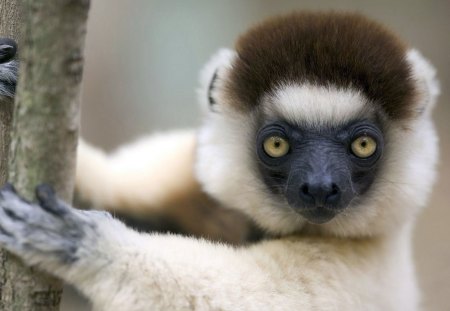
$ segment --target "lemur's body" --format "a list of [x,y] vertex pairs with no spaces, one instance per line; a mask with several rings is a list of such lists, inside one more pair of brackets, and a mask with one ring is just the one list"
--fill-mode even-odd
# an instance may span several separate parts
[[210,108],[200,131],[159,137],[123,150],[110,160],[87,144],[80,147],[77,187],[81,197],[99,206],[114,208],[124,206],[137,210],[150,206],[170,206],[170,200],[191,199],[191,192],[199,195],[204,202],[215,202],[243,212],[267,233],[267,238],[250,245],[234,247],[183,236],[138,233],[102,212],[76,210],[56,199],[47,186],[38,187],[39,204],[24,202],[9,186],[0,191],[0,244],[22,257],[27,264],[35,265],[73,284],[89,297],[97,310],[177,310],[181,309],[246,310],[399,310],[417,310],[419,298],[411,255],[411,232],[416,214],[425,203],[434,180],[437,145],[430,112],[438,92],[433,69],[416,50],[410,50],[383,27],[358,15],[330,13],[298,13],[271,20],[252,29],[239,40],[235,51],[222,51],[204,70],[200,99]]

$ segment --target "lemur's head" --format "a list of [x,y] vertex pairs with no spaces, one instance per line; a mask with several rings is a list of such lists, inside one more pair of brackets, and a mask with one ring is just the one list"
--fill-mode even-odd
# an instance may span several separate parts
[[326,13],[295,13],[269,20],[252,28],[238,39],[235,51],[222,50],[212,59],[203,72],[200,98],[207,110],[204,124],[199,133],[196,173],[205,190],[226,205],[241,210],[250,216],[263,228],[273,233],[284,234],[304,230],[308,230],[342,236],[362,236],[382,234],[409,221],[425,203],[435,176],[434,169],[437,156],[437,141],[430,114],[439,91],[434,69],[416,50],[410,49],[393,34],[381,25],[358,14]]

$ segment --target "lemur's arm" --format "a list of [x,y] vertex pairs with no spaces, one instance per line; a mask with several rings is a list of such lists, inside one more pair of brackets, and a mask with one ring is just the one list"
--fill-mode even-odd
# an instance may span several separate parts
[[194,175],[194,162],[196,138],[194,130],[156,134],[120,148],[112,154],[107,154],[81,140],[78,148],[76,182],[77,197],[89,208],[107,210],[124,220],[129,225],[147,231],[169,231],[237,244],[258,238],[259,232],[250,223],[246,217],[235,211],[223,207],[203,192]]
[[201,191],[193,173],[195,142],[195,131],[180,131],[163,134],[157,134],[122,147],[117,151],[111,154],[107,154],[83,141],[79,142],[77,160],[76,183],[77,194],[83,201],[87,201],[91,207],[99,208],[114,212],[125,212],[129,214],[141,215],[152,214],[170,205],[177,204],[177,200],[182,200],[191,195],[200,195]]
[[276,310],[280,305],[286,310],[311,310],[328,307],[332,310],[355,310],[365,308],[349,296],[358,292],[359,283],[374,279],[382,285],[382,281],[374,276],[374,267],[381,266],[373,263],[370,255],[364,256],[365,260],[360,260],[361,252],[371,253],[365,242],[313,240],[284,239],[261,242],[249,247],[237,248],[181,236],[150,234],[140,234],[128,228],[105,212],[76,210],[56,198],[50,188],[44,185],[37,188],[38,204],[29,203],[19,197],[10,185],[0,190],[0,245],[22,258],[26,264],[36,266],[74,285],[92,300],[97,310],[183,310],[189,309],[204,310]]

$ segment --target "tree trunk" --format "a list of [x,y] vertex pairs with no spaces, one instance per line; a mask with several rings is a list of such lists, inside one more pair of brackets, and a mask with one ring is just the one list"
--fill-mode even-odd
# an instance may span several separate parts
[[[6,97],[0,97],[0,185],[3,185],[7,181],[8,173],[8,164],[11,130],[13,114],[13,99]],[[20,46],[20,29],[22,8],[20,5],[20,0],[0,0],[0,37],[8,37],[14,39]],[[3,297],[5,293],[6,274],[5,265],[8,254],[4,251],[0,249],[0,310],[6,310]]]
[[[8,159],[10,143],[10,135],[12,122],[13,108],[13,99],[5,97],[0,97],[0,185],[3,185],[7,181],[8,171]],[[0,37],[6,37],[14,39],[20,46],[20,37],[21,11],[20,0],[0,0]],[[3,279],[3,277],[0,281],[0,285]]]
[[[31,200],[34,199],[34,189],[37,184],[48,183],[54,186],[58,196],[67,201],[71,202],[74,185],[75,160],[79,120],[79,94],[83,61],[82,54],[86,29],[86,22],[89,5],[89,0],[23,0],[23,30],[20,51],[21,65],[15,105],[9,168],[9,179],[16,187],[19,193]],[[7,254],[0,266],[0,275],[5,275],[1,291],[1,310],[40,310],[44,311],[58,310],[62,291],[61,282],[32,269],[24,267],[14,256]]]

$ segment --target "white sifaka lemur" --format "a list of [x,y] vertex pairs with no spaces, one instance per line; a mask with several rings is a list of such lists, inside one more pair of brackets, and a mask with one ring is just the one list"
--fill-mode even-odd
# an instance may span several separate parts
[[[106,212],[78,210],[56,198],[49,185],[39,185],[36,190],[39,203],[25,202],[9,184],[0,191],[0,245],[23,259],[24,263],[35,266],[72,284],[88,297],[96,310],[415,310],[421,305],[411,252],[411,238],[414,221],[429,196],[435,177],[438,141],[430,115],[440,89],[433,68],[418,51],[411,48],[385,27],[356,13],[315,12],[297,12],[275,17],[254,26],[238,39],[234,50],[220,50],[202,71],[199,97],[204,109],[204,122],[198,130],[167,133],[143,139],[109,156],[83,142],[79,146],[76,183],[79,197],[93,206],[130,215],[157,214],[172,216],[171,206],[201,205],[205,215],[211,205],[219,206],[224,216],[234,218],[237,225],[247,224],[264,233],[257,239],[242,244],[251,234],[243,228],[238,239],[225,232],[212,234],[212,240],[230,240],[234,245],[174,234],[140,233],[129,228]],[[11,62],[0,66],[1,90],[11,97],[15,72]],[[194,219],[199,225],[207,227],[209,222]],[[238,211],[231,216],[226,210]]]

